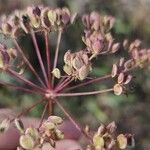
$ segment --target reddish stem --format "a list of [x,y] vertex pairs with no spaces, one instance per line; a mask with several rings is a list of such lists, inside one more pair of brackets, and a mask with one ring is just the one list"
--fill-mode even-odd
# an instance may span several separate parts
[[47,109],[48,105],[48,101],[45,105],[44,109],[42,113],[40,122],[38,128],[38,130],[41,126],[43,122],[45,113]]
[[61,91],[73,81],[74,79],[73,78],[71,79],[60,87],[59,88],[56,92],[60,92]]
[[29,61],[26,57],[18,43],[16,39],[13,39],[14,42],[17,48],[17,49],[21,55],[24,61],[28,66],[32,72],[43,86],[46,87],[44,83],[39,76]]
[[[89,81],[76,85],[69,88],[65,89],[65,91],[73,90],[73,89],[81,87],[86,85],[95,83],[96,82],[105,80],[111,78],[111,74],[110,74],[108,75],[107,75],[93,79]],[[130,71],[138,67],[138,65],[137,65],[133,67],[123,71],[123,73],[129,72]]]
[[34,31],[31,31],[31,35],[35,49],[38,59],[42,72],[44,76],[45,81],[48,87],[48,84],[49,86],[48,79],[45,69],[42,59],[40,52],[40,50],[38,46],[38,45]]
[[47,66],[47,72],[49,84],[49,88],[51,88],[51,80],[50,82],[51,78],[51,68],[50,55],[49,46],[48,33],[47,31],[44,32],[45,36],[45,40],[46,52]]
[[66,77],[62,77],[59,81],[57,85],[56,84],[56,88],[61,85],[64,81]]
[[16,72],[8,68],[7,68],[6,72],[13,76],[14,77],[24,82],[29,86],[37,90],[38,91],[45,93],[45,90],[42,88],[41,88],[30,81],[26,79],[20,75]]
[[[60,43],[62,35],[62,30],[59,30],[58,35],[57,43],[55,53],[54,62],[53,67],[53,71],[57,66],[58,57],[59,51]],[[52,80],[52,86],[54,83],[55,77],[53,75]]]
[[69,77],[65,79],[62,83],[57,86],[56,85],[55,91],[59,90],[65,83],[69,81],[71,77]]
[[111,75],[107,75],[100,77],[87,81],[83,83],[81,83],[77,85],[70,87],[66,89],[65,90],[65,91],[69,91],[83,86],[94,83],[100,81],[107,80],[105,79],[111,78]]
[[42,98],[42,99],[38,101],[28,108],[27,108],[19,114],[14,118],[11,120],[11,122],[15,120],[15,118],[19,118],[26,113],[27,113],[39,104],[41,104],[44,100],[45,102],[45,98]]
[[111,89],[99,90],[98,91],[86,92],[72,93],[59,93],[55,95],[58,97],[66,97],[79,96],[84,96],[93,95],[100,94],[108,92],[113,91],[112,87]]
[[61,110],[68,118],[80,132],[84,134],[82,135],[85,135],[90,141],[91,143],[92,141],[92,140],[89,134],[86,133],[78,124],[75,120],[76,119],[72,119],[74,118],[68,113],[69,112],[65,110],[67,109],[63,109],[65,108],[57,101],[59,100],[55,100],[56,103]]
[[40,94],[38,93],[43,94],[41,91],[41,93],[33,90],[32,88],[32,90],[30,89],[25,88],[21,87],[8,83],[1,81],[0,80],[0,85],[4,85],[4,86],[8,87],[19,90],[24,92],[33,93]]
[[48,106],[47,111],[48,109],[48,114],[51,115],[54,113],[54,106],[55,106],[53,102],[53,99],[49,99],[48,102]]

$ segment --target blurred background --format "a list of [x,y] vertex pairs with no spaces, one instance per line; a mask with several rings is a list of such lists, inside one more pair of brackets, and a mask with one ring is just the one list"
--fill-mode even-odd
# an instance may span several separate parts
[[[92,129],[96,129],[100,123],[108,123],[112,121],[116,122],[118,126],[118,130],[122,132],[129,132],[135,134],[136,145],[134,149],[139,150],[146,150],[150,149],[150,115],[149,111],[150,107],[150,78],[149,76],[150,72],[147,68],[134,71],[135,80],[132,88],[132,92],[127,95],[116,96],[112,93],[95,96],[85,97],[77,97],[73,98],[61,99],[64,105],[83,126],[87,124],[91,126]],[[76,12],[80,15],[95,10],[103,14],[108,14],[116,17],[116,23],[113,32],[114,36],[118,41],[122,41],[127,38],[132,41],[137,38],[142,40],[143,46],[150,47],[150,0],[80,0],[12,0],[0,0],[0,16],[4,13],[10,13],[16,9],[21,9],[33,4],[37,5],[42,4],[48,6],[57,7],[57,6],[61,7],[65,6],[69,7],[72,12]],[[18,105],[20,110],[31,105],[35,100],[39,98],[39,96],[20,92],[0,86],[0,108],[7,107],[15,109],[18,109]],[[77,21],[77,23],[69,28],[63,35],[63,39],[61,43],[61,52],[58,66],[63,67],[63,57],[61,57],[67,49],[77,50],[84,47],[81,41],[81,36],[83,32],[83,27],[80,21]],[[110,73],[112,65],[118,58],[125,56],[127,52],[126,52],[121,49],[115,55],[101,56],[94,63],[94,68],[91,76],[101,76]],[[99,83],[95,84],[89,87],[78,89],[78,91],[96,90],[102,88],[109,87],[110,83],[109,81]],[[20,40],[25,50],[26,48],[31,55],[32,53],[32,45],[30,39],[24,38]],[[41,114],[43,106],[39,105],[29,114],[35,117],[39,117]],[[0,76],[1,80],[5,80],[15,82],[15,80],[1,73]],[[53,50],[56,44],[55,35],[54,38],[50,38],[50,42]],[[43,40],[40,36],[38,36],[41,49],[43,46]],[[33,65],[37,65],[37,58],[32,58]],[[0,41],[6,42],[6,39],[0,36]],[[26,73],[27,76],[32,79],[31,73]],[[56,113],[59,113],[59,109],[55,108]],[[7,44],[11,44],[8,41],[7,39]]]

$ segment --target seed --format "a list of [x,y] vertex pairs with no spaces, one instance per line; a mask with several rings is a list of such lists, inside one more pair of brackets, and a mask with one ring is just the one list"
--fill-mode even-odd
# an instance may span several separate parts
[[113,91],[114,89],[114,94],[117,95],[121,95],[121,94],[123,91],[123,89],[121,85],[120,84],[116,84],[115,86],[114,84]]
[[35,143],[33,139],[30,135],[23,135],[20,137],[20,141],[19,139],[21,147],[28,150],[33,150]]
[[60,70],[58,68],[54,68],[54,70],[52,72],[53,76],[59,79],[60,79],[61,75]]
[[24,126],[21,120],[17,118],[14,120],[15,125],[20,132],[23,133],[24,133]]
[[55,124],[61,124],[63,121],[61,117],[57,116],[51,116],[47,119],[49,120]]
[[121,135],[118,135],[117,139],[118,145],[120,149],[125,149],[127,146],[127,139],[123,134],[119,134]]

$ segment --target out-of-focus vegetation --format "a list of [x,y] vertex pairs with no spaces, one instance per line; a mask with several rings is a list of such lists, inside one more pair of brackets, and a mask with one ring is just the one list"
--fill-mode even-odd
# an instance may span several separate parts
[[[135,82],[132,88],[132,93],[129,93],[127,97],[126,95],[117,96],[110,94],[95,96],[85,97],[67,98],[63,100],[65,105],[83,125],[90,124],[93,129],[99,125],[97,124],[101,122],[105,123],[113,121],[113,120],[117,122],[120,131],[126,131],[135,134],[136,144],[135,150],[146,150],[150,149],[150,128],[149,130],[150,122],[150,112],[149,114],[150,96],[149,92],[150,90],[150,80],[149,76],[150,72],[148,69],[142,69],[134,72],[135,78]],[[0,14],[5,13],[9,13],[15,9],[23,8],[28,5],[37,4],[41,4],[55,6],[67,6],[74,12],[78,12],[80,16],[80,14],[88,12],[95,10],[105,14],[110,14],[116,17],[116,22],[115,27],[113,32],[117,39],[117,40],[121,41],[126,38],[132,40],[136,38],[141,39],[143,43],[146,47],[150,47],[150,15],[150,0],[133,0],[135,1],[127,0],[50,0],[40,0],[36,1],[22,0],[0,0]],[[1,107],[19,108],[21,111],[22,108],[30,106],[38,97],[34,95],[30,95],[10,89],[6,89],[5,87],[0,87],[0,103]],[[62,54],[64,53],[64,50],[72,49],[74,50],[83,47],[81,40],[81,35],[83,31],[81,23],[77,23],[77,24],[71,27],[67,32],[63,34],[63,40],[61,44]],[[101,57],[95,62],[97,67],[93,72],[92,76],[97,76],[105,74],[110,72],[111,64],[118,58],[127,54],[125,53],[127,52],[120,50],[115,56],[109,55],[106,57]],[[31,112],[31,115],[38,117],[40,116],[43,106],[39,106]],[[98,89],[104,86],[103,82],[99,84],[95,84],[88,88],[93,89]],[[14,81],[15,80],[2,74],[1,73],[0,78]],[[51,46],[55,45],[55,40],[50,38],[51,42]],[[22,44],[27,45],[31,45],[26,41],[22,40]],[[77,90],[83,91],[87,89],[88,87],[83,88]],[[60,60],[59,65],[62,66],[62,60]],[[31,47],[24,46],[29,50]],[[36,66],[36,59],[33,60]],[[110,82],[105,81],[106,85]],[[41,49],[43,44],[41,40]],[[31,78],[30,74],[26,74]],[[4,42],[6,41],[0,37]]]

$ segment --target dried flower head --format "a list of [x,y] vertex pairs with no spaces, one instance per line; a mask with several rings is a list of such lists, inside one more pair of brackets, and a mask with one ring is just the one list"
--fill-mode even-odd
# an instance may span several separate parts
[[0,69],[1,69],[5,70],[7,67],[11,67],[11,62],[16,58],[17,54],[16,50],[12,48],[7,48],[7,46],[3,44],[0,44]]
[[[17,127],[21,134],[19,141],[20,141],[20,147],[17,148],[22,148],[26,150],[30,150],[38,148],[43,147],[47,142],[51,144],[52,147],[55,147],[55,141],[60,140],[64,138],[64,136],[63,132],[58,129],[58,125],[62,124],[63,122],[62,118],[57,116],[49,116],[47,120],[43,122],[42,123],[38,129],[33,127],[29,127],[26,129],[22,128],[23,125],[19,119],[15,119],[15,123]],[[23,130],[24,132],[21,131]]]
[[53,9],[48,7],[38,6],[30,6],[25,9],[26,10],[14,11],[11,15],[5,16],[5,15],[1,17],[0,25],[1,33],[3,33],[5,35],[10,36],[14,38],[16,38],[22,34],[25,33],[30,33],[32,30],[37,31],[41,31],[45,30],[45,29],[49,31],[54,30],[62,30],[67,26],[73,22],[71,21],[73,16],[69,10],[68,8],[59,8]]
[[64,8],[60,9],[62,8],[56,8],[58,9],[50,10],[48,12],[48,17],[50,22],[53,27],[54,25],[54,28],[58,29],[62,29],[67,25],[70,23],[71,19],[71,14],[68,8]]
[[128,140],[130,139],[128,138],[131,136],[133,141],[133,136],[130,134],[130,136],[129,135],[129,134],[122,134],[116,135],[116,127],[117,129],[115,122],[113,122],[107,125],[107,126],[102,124],[98,129],[96,133],[93,136],[93,146],[88,145],[87,150],[99,150],[112,149],[116,148],[114,149],[126,149],[129,144]]
[[[97,77],[90,75],[93,67],[93,60],[100,55],[112,54],[118,51],[120,48],[121,43],[115,40],[111,31],[114,25],[115,19],[111,16],[105,15],[101,15],[95,11],[85,15],[82,17],[82,21],[85,27],[84,29],[84,33],[81,37],[84,44],[78,51],[73,52],[69,50],[64,53],[64,68],[58,67],[59,53],[62,34],[75,19],[76,14],[72,14],[68,8],[55,8],[40,6],[32,6],[25,9],[12,12],[11,15],[2,15],[0,18],[0,33],[4,35],[5,37],[10,38],[15,46],[15,48],[9,48],[4,44],[0,44],[0,70],[3,72],[16,79],[17,82],[22,84],[8,83],[4,81],[0,81],[0,84],[25,92],[40,95],[42,98],[29,108],[22,112],[13,119],[17,128],[21,132],[20,141],[20,147],[17,149],[28,149],[41,148],[44,144],[48,144],[55,148],[55,142],[64,138],[64,133],[57,127],[63,122],[62,118],[54,115],[53,109],[56,104],[60,109],[70,120],[80,132],[84,134],[92,143],[87,149],[90,150],[110,150],[117,147],[123,149],[130,145],[134,145],[133,135],[129,134],[121,134],[116,137],[116,126],[114,122],[110,123],[108,126],[104,125],[101,125],[91,138],[91,134],[89,128],[83,130],[69,114],[59,101],[60,97],[65,97],[84,96],[100,94],[108,92],[114,92],[114,94],[119,95],[127,91],[127,85],[131,82],[132,78],[130,71],[137,67],[149,66],[150,56],[150,50],[148,49],[142,48],[142,44],[140,40],[136,40],[131,43],[127,40],[123,41],[123,46],[129,53],[130,57],[128,60],[122,57],[120,60],[112,65],[112,69],[109,74],[103,76]],[[38,128],[30,127],[25,129],[20,119],[19,119],[23,114],[28,112],[39,104],[43,104],[45,105]],[[18,38],[26,37],[26,33],[30,35],[33,44],[35,53],[38,61],[39,66],[37,66],[41,73],[39,74],[25,54],[26,52],[19,42]],[[74,92],[73,89],[78,89],[78,88],[102,81],[109,79],[114,79],[115,83],[108,88],[100,90],[84,92]],[[49,46],[49,36],[52,36],[51,32],[56,32],[58,35],[54,58],[52,55],[53,53]],[[37,38],[37,33],[44,37],[45,50],[41,52]],[[0,125],[1,132],[8,129],[9,125],[12,121],[4,120]],[[26,70],[25,67],[28,67],[29,71],[34,75],[35,79],[34,81],[30,81],[24,74]],[[50,116],[47,120],[43,121],[46,113]],[[60,71],[64,69],[64,73]],[[74,81],[79,80],[78,83]]]
[[100,30],[104,32],[106,31],[106,32],[112,28],[114,24],[115,20],[112,16],[102,16],[97,12],[94,11],[89,14],[83,16],[82,19],[83,23],[88,30]]
[[120,95],[123,91],[124,89],[125,91],[125,85],[129,84],[130,83],[132,79],[132,75],[128,74],[126,71],[129,69],[127,65],[128,61],[125,62],[124,58],[122,58],[117,62],[119,63],[113,64],[111,76],[113,77],[111,78],[117,78],[117,84],[115,84],[113,90],[114,88],[114,92],[116,95]]
[[75,79],[84,80],[88,75],[91,70],[91,64],[87,54],[85,51],[81,50],[81,51],[74,53],[69,52],[71,51],[67,51],[64,56],[64,60],[65,64],[64,69],[65,73],[69,75],[70,76],[74,77]]
[[90,57],[92,58],[97,56],[97,55],[110,53],[114,53],[118,51],[121,44],[114,42],[114,38],[112,37],[111,32],[109,32],[112,27],[113,27],[114,23],[114,18],[111,16],[100,16],[97,12],[93,12],[89,15],[87,15],[83,16],[82,20],[84,25],[85,25],[86,29],[84,31],[85,33],[83,37],[82,35],[82,39],[85,44],[88,51],[92,56]]

